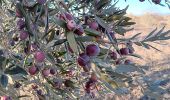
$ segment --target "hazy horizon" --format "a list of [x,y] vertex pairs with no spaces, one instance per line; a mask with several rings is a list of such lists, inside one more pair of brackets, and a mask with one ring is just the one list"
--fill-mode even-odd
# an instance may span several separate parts
[[129,7],[127,11],[128,14],[139,15],[145,14],[146,13],[150,13],[164,15],[170,15],[170,10],[164,2],[162,2],[160,3],[165,5],[165,7],[159,5],[155,5],[155,4],[148,2],[150,1],[145,0],[145,2],[141,2],[138,0],[127,0],[125,3],[125,0],[119,0],[117,4],[116,5],[116,6],[121,8],[122,9],[126,7],[128,4],[129,6]]

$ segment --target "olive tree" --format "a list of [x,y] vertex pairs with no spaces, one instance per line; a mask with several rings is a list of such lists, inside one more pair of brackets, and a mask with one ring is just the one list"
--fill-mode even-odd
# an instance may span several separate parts
[[[24,97],[30,98],[30,94],[23,94],[16,91],[29,92],[36,96],[41,100],[68,99],[81,99],[85,97],[92,98],[104,98],[107,93],[120,94],[130,91],[134,84],[134,75],[132,78],[132,72],[137,71],[141,77],[145,72],[145,68],[129,59],[133,57],[142,60],[142,56],[136,54],[133,45],[141,46],[147,49],[154,49],[159,50],[150,44],[150,42],[166,40],[170,39],[169,34],[170,30],[164,32],[164,27],[157,32],[155,29],[142,39],[137,39],[141,33],[138,33],[133,36],[128,38],[124,37],[127,32],[133,30],[132,26],[136,23],[132,22],[130,17],[126,16],[126,10],[129,8],[119,9],[116,5],[117,1],[111,0],[64,0],[66,1],[58,0],[0,0],[1,8],[1,40],[0,38],[1,44],[0,69],[0,84],[1,82],[0,94],[5,95],[0,99],[5,100],[18,99]],[[160,4],[160,0],[152,0],[153,3]],[[123,38],[118,37],[120,34]],[[168,0],[164,2],[168,4]],[[145,0],[138,0],[142,2]]]

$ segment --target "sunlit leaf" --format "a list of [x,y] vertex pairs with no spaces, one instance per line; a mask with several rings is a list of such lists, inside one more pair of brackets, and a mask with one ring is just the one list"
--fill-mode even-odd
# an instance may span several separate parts
[[77,43],[75,39],[75,37],[73,33],[74,32],[68,32],[67,34],[66,32],[67,38],[67,40],[70,46],[70,48],[74,51],[72,52],[78,53],[78,47]]
[[151,36],[156,32],[157,28],[155,29],[151,32],[148,34],[148,37],[147,35],[145,39],[147,39]]
[[48,36],[47,42],[48,41],[49,42],[53,40],[55,35],[55,30],[52,30]]
[[118,85],[113,79],[109,78],[109,76],[103,74],[102,73],[100,77],[101,79],[102,80],[106,82],[110,84],[109,85],[113,88],[118,88],[119,86]]
[[134,39],[140,35],[142,34],[140,33],[137,34],[130,38],[130,39]]
[[141,56],[137,54],[130,54],[130,56],[136,57],[142,59],[143,59],[142,56]]
[[144,73],[142,69],[138,68],[137,66],[131,65],[117,65],[115,69],[113,69],[117,72],[122,73],[133,72],[138,71],[136,72]]

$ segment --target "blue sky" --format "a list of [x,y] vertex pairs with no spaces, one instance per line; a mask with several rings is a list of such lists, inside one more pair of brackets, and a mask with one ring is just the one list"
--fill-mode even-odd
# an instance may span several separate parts
[[[144,14],[145,13],[150,12],[162,14],[170,14],[170,10],[167,6],[165,7],[159,6],[161,5],[156,5],[152,3],[151,3],[147,0],[144,1],[146,2],[139,2],[139,0],[127,0],[125,3],[125,0],[119,0],[118,4],[117,2],[117,7],[124,8],[128,5],[129,5],[129,9],[127,11],[128,13],[132,13],[136,15]],[[161,0],[163,1],[165,0]]]

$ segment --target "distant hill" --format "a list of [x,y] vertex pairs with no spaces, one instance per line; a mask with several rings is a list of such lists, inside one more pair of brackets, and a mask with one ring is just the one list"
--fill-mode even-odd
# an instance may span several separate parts
[[[133,35],[140,32],[144,34],[141,35],[145,36],[149,33],[154,29],[155,29],[157,26],[158,30],[162,28],[164,26],[166,26],[165,30],[170,30],[170,15],[161,15],[149,13],[147,13],[140,16],[137,16],[130,14],[127,15],[132,18],[132,21],[136,22],[136,25],[134,25],[134,30],[130,32],[127,33],[127,36],[132,35]],[[155,50],[151,49],[151,50],[144,49],[140,47],[136,46],[134,46],[136,51],[136,53],[137,53],[143,56],[145,58],[142,60],[138,59],[134,59],[132,60],[136,60],[142,64],[146,64],[151,63],[151,64],[162,63],[162,61],[166,61],[170,62],[170,40],[166,41],[164,41],[168,45],[160,45],[153,43],[151,44],[155,47],[163,51],[164,52],[159,52]],[[163,42],[163,41],[161,41],[162,44]]]
[[166,26],[166,30],[167,29],[169,28],[170,30],[170,15],[160,15],[151,13],[147,13],[140,16],[137,16],[130,14],[127,15],[132,18],[137,24],[134,26],[137,31],[138,29],[141,30],[146,29],[146,30],[150,29],[154,29],[156,27],[160,28],[164,26]]

